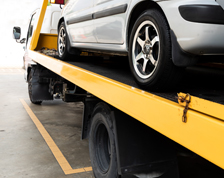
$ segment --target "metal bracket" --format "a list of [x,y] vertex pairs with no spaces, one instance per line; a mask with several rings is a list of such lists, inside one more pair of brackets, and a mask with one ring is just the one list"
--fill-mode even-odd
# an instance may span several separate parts
[[190,94],[186,94],[186,96],[185,97],[181,96],[178,96],[178,98],[179,102],[184,103],[185,102],[186,103],[185,108],[183,112],[182,120],[185,124],[187,121],[187,112],[189,108],[189,105],[191,101],[191,95]]

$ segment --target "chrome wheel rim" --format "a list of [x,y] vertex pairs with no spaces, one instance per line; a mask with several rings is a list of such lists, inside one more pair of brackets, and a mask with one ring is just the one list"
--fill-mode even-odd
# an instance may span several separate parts
[[58,41],[58,51],[60,56],[63,55],[66,49],[66,32],[64,27],[62,27],[59,32]]
[[142,79],[146,79],[152,76],[154,72],[155,72],[158,65],[160,54],[160,40],[158,31],[155,25],[150,21],[145,21],[140,24],[135,33],[132,46],[132,61],[136,74]]

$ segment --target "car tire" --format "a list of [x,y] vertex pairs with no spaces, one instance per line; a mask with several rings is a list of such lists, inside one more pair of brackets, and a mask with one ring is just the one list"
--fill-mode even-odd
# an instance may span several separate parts
[[66,23],[62,22],[59,27],[58,34],[58,38],[57,42],[58,48],[58,54],[60,59],[64,61],[67,60],[71,60],[72,56],[72,54],[70,54],[68,50],[68,46],[70,42],[69,43],[69,39],[66,29],[65,24]]
[[40,101],[35,101],[33,100],[32,85],[32,80],[33,70],[31,70],[28,77],[28,90],[30,101],[34,104],[39,105],[43,102],[39,100]]
[[136,82],[143,88],[151,90],[163,90],[173,88],[177,83],[181,77],[182,69],[175,66],[172,61],[171,43],[170,30],[167,22],[165,18],[161,12],[155,9],[151,9],[144,12],[137,20],[134,25],[130,36],[129,45],[129,62],[132,74],[133,74]]
[[115,135],[113,125],[113,120],[111,116],[110,111],[111,110],[107,109],[107,105],[103,103],[99,103],[95,108],[94,113],[92,120],[89,136],[89,149],[93,172],[96,178],[118,178],[117,157],[116,153],[115,140]]

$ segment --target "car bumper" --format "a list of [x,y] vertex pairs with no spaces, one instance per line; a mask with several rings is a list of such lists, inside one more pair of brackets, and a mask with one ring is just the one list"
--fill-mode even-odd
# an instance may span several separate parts
[[185,21],[200,23],[213,24],[217,24],[224,25],[224,11],[222,7],[221,6],[213,5],[181,5],[183,6],[179,6],[179,11],[183,19],[187,20]]
[[175,1],[168,2],[164,1],[160,3],[161,7],[163,8],[171,29],[175,34],[177,41],[182,49],[184,51],[191,54],[198,55],[220,55],[224,54],[224,11],[222,7],[215,1],[209,0],[194,0],[196,1],[191,0],[185,1],[187,0],[178,0],[180,1],[173,0]]

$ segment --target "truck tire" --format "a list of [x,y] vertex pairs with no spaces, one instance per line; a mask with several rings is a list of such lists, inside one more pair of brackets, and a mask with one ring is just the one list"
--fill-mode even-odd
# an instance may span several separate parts
[[90,130],[89,139],[89,149],[91,161],[93,169],[93,172],[96,178],[119,178],[118,174],[117,157],[115,143],[115,136],[113,124],[113,118],[111,117],[111,113],[109,108],[106,104],[102,103],[100,103],[95,107]]
[[172,61],[171,42],[170,31],[169,26],[165,18],[161,12],[155,9],[151,9],[144,12],[137,20],[134,25],[130,36],[129,51],[129,62],[132,73],[137,83],[143,88],[151,90],[163,90],[174,87],[180,77],[180,70],[182,69],[175,66]]
[[32,95],[33,97],[32,90],[32,79],[33,71],[31,68],[31,70],[28,77],[28,90],[30,101],[34,104],[35,104],[39,105],[43,102],[39,100],[40,101],[34,101]]

